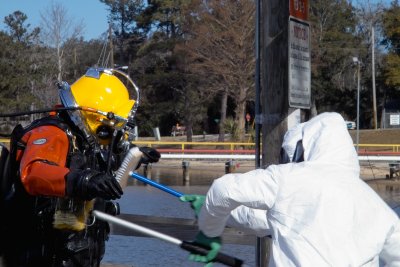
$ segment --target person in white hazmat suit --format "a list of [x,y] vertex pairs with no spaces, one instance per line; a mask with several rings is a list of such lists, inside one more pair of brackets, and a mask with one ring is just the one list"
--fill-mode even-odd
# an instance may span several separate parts
[[[400,223],[397,215],[368,185],[359,178],[360,170],[357,155],[343,118],[338,113],[323,113],[289,131],[285,136],[282,147],[288,159],[293,161],[286,164],[272,165],[265,169],[258,169],[242,174],[227,174],[214,181],[205,198],[197,195],[189,195],[181,197],[182,201],[190,202],[198,217],[199,233],[196,238],[197,242],[208,245],[212,248],[208,256],[191,255],[191,260],[210,263],[220,248],[219,237],[227,225],[249,230],[260,237],[270,235],[272,239],[272,250],[268,266],[379,266],[379,261],[386,266],[400,266]],[[301,155],[296,155],[295,151],[300,151]]]

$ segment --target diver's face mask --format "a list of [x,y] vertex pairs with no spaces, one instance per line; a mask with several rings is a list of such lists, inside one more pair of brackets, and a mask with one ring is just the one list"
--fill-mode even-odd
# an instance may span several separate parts
[[292,162],[296,162],[296,163],[305,161],[304,160],[304,148],[302,142],[302,140],[299,140],[296,145],[296,147],[292,157],[291,159],[287,152],[283,147],[281,148],[280,155],[279,164],[284,164]]
[[96,131],[96,136],[101,140],[106,141],[110,139],[111,139],[113,133],[113,129],[111,127],[104,125],[102,125],[98,127]]

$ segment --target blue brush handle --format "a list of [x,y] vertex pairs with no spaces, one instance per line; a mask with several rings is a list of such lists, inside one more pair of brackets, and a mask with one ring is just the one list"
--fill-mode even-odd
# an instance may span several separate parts
[[129,175],[134,178],[140,181],[150,185],[168,193],[173,195],[177,197],[179,197],[183,196],[183,194],[168,187],[153,181],[145,177],[133,172],[130,172]]

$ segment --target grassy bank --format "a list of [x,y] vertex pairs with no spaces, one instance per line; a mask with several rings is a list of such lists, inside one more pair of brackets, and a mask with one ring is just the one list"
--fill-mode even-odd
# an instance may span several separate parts
[[[378,129],[376,130],[360,130],[359,133],[359,143],[362,144],[400,144],[400,129]],[[349,132],[352,138],[354,143],[356,143],[356,139],[357,131],[355,130],[350,130]]]
[[[359,144],[400,144],[400,129],[379,129],[375,130],[359,130]],[[193,142],[218,142],[218,135],[216,134],[214,135],[193,135]],[[169,136],[162,136],[160,141],[170,141],[183,142],[187,141],[187,136],[175,136],[177,137]],[[354,143],[356,143],[357,130],[349,130],[350,135],[352,138]],[[139,137],[139,141],[155,141],[155,137]],[[231,142],[229,135],[226,135],[225,140],[227,142]],[[250,138],[246,137],[245,142],[251,142]]]

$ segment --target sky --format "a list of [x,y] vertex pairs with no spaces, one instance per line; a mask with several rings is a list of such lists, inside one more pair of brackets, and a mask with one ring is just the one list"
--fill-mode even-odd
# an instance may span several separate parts
[[[107,16],[108,16],[107,6],[98,0],[63,0],[65,1],[57,0],[0,0],[0,30],[5,30],[4,18],[18,9],[27,15],[27,24],[31,24],[30,29],[40,26],[40,13],[45,13],[45,10],[50,6],[53,1],[60,3],[66,8],[69,18],[73,18],[76,23],[83,20],[84,26],[85,26],[83,36],[85,40],[95,39],[100,37],[102,33],[106,32],[108,28]],[[391,2],[391,0],[384,0],[383,2],[387,4]],[[372,4],[380,0],[371,0]]]
[[105,32],[108,30],[108,22],[107,17],[108,15],[107,6],[98,0],[68,0],[64,1],[48,0],[0,0],[0,30],[5,30],[4,18],[15,11],[20,10],[28,16],[25,24],[31,24],[30,28],[31,30],[35,27],[39,27],[41,20],[40,13],[44,13],[47,8],[51,6],[52,2],[57,2],[62,4],[66,9],[68,18],[74,19],[75,24],[83,20],[84,28],[83,36],[85,40],[88,40],[98,38]]

